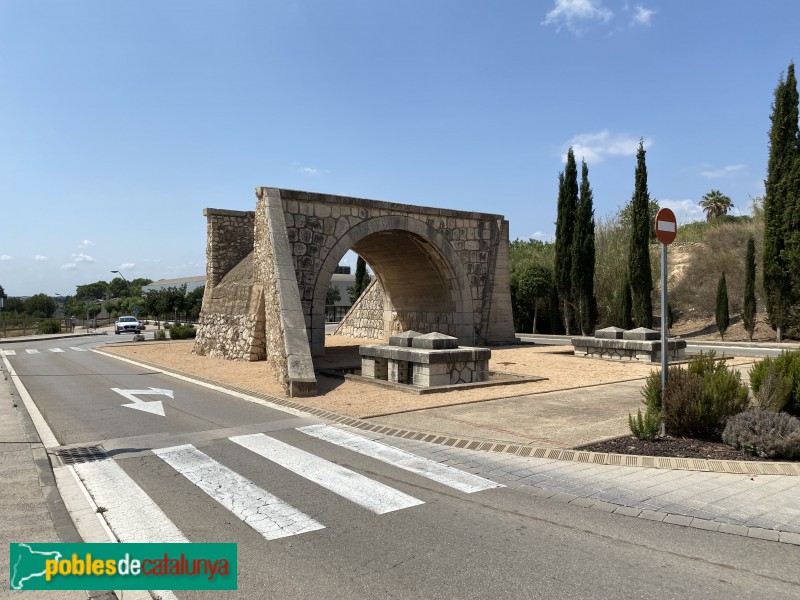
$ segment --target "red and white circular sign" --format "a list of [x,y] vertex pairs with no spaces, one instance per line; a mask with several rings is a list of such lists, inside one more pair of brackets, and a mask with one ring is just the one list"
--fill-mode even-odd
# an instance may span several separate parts
[[655,224],[655,233],[657,238],[662,244],[669,245],[675,240],[677,229],[677,222],[673,211],[668,208],[661,208],[656,215]]

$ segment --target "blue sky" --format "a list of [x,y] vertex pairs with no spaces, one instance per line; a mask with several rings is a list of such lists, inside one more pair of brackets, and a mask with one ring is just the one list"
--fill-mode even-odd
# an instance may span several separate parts
[[510,222],[512,238],[553,237],[558,176],[568,146],[588,161],[597,217],[611,214],[631,199],[638,138],[646,140],[650,195],[675,211],[680,222],[702,217],[696,202],[713,187],[731,196],[737,211],[749,212],[750,197],[763,193],[772,92],[781,74],[797,56],[800,1],[599,0],[485,1],[458,0],[216,1],[0,0],[0,283],[10,295],[73,293],[76,285],[114,277],[109,271],[119,268],[127,277],[172,278],[205,273],[205,207],[253,210],[256,186],[275,186],[407,203],[504,214]]

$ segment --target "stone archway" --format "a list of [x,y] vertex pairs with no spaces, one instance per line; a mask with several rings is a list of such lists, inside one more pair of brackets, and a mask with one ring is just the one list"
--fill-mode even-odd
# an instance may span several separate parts
[[310,355],[324,352],[324,302],[330,279],[341,258],[351,248],[365,257],[375,270],[390,308],[385,309],[384,327],[410,327],[454,335],[465,345],[507,342],[514,339],[508,276],[508,222],[499,215],[416,206],[274,188],[257,188],[256,212],[207,209],[207,282],[195,353],[242,360],[269,360],[289,395],[314,394],[317,387]]
[[325,259],[314,289],[311,332],[312,355],[320,355],[324,349],[324,322],[314,321],[314,315],[324,314],[325,297],[330,279],[323,277],[336,266],[347,251],[352,249],[364,258],[372,267],[379,282],[382,299],[379,317],[371,315],[382,322],[382,331],[373,335],[382,337],[399,327],[404,330],[413,329],[423,332],[436,331],[457,337],[462,344],[475,344],[476,338],[473,291],[469,284],[469,277],[458,255],[440,232],[421,220],[407,215],[399,215],[391,218],[391,228],[387,228],[387,220],[377,216],[360,222],[342,234]]

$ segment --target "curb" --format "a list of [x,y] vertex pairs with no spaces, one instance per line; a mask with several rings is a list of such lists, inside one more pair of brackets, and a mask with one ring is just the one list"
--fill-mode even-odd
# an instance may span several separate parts
[[575,449],[564,449],[516,443],[486,441],[396,428],[342,415],[319,408],[314,408],[304,404],[186,373],[169,371],[155,364],[130,359],[92,348],[95,353],[134,364],[175,377],[202,382],[241,395],[261,399],[279,407],[286,408],[340,424],[377,434],[443,445],[461,449],[510,454],[518,456],[603,465],[711,472],[732,474],[800,476],[800,463],[744,461],[655,457],[606,453],[597,453]]
[[[731,473],[740,473],[734,465],[744,464],[746,461],[709,461],[692,459],[694,463],[710,463],[707,469],[697,468],[700,464],[694,464],[692,468],[679,462],[673,468],[672,461],[686,461],[690,459],[670,459],[584,452],[576,450],[566,450],[470,440],[397,429],[371,423],[292,401],[218,382],[210,379],[167,370],[154,364],[130,359],[96,349],[91,349],[97,354],[153,370],[169,376],[217,389],[248,401],[266,404],[285,409],[296,415],[310,415],[339,424],[380,435],[390,436],[471,450],[501,452],[523,457],[533,457],[576,462],[592,462],[596,464],[622,465],[622,459],[636,459],[623,465],[679,470],[701,470]],[[798,533],[717,522],[683,515],[640,509],[527,485],[519,484],[535,496],[611,513],[746,537],[800,546],[800,534]],[[800,464],[780,463],[757,463],[773,465],[776,471],[762,474],[800,476]],[[777,466],[785,467],[786,473],[777,472]],[[597,457],[605,457],[606,462],[600,462]]]

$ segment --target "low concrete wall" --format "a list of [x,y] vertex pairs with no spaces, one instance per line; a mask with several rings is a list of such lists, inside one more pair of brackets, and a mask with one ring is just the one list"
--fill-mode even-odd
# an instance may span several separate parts
[[[578,337],[571,340],[575,356],[658,363],[661,359],[661,341],[648,341],[613,339],[601,339],[593,337]],[[686,340],[670,340],[668,343],[669,361],[683,360],[685,356]]]

